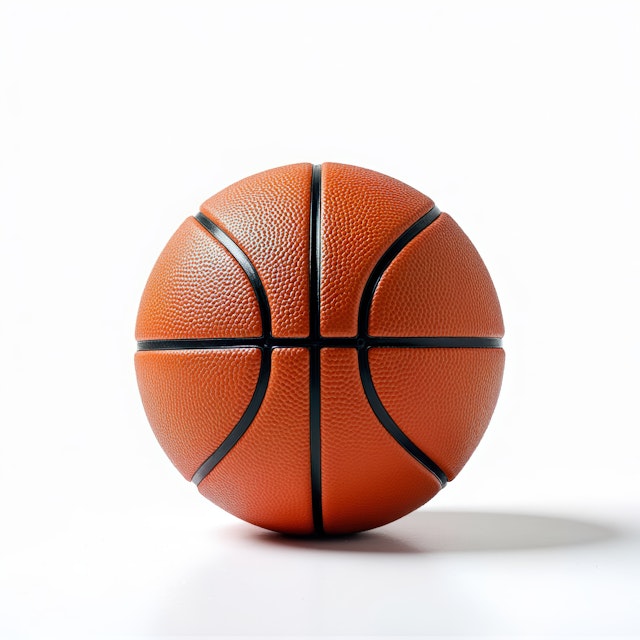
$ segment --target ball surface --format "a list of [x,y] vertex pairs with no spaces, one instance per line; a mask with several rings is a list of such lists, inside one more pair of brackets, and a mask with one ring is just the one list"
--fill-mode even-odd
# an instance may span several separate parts
[[227,188],[205,202],[196,216],[187,219],[168,242],[152,271],[142,297],[136,327],[136,371],[143,404],[157,440],[178,470],[205,496],[234,515],[265,528],[292,534],[342,534],[365,530],[391,522],[425,503],[458,474],[479,442],[489,422],[499,394],[504,363],[502,318],[498,299],[487,269],[473,245],[449,215],[440,212],[431,199],[401,182],[373,171],[337,163],[288,165],[251,176]]

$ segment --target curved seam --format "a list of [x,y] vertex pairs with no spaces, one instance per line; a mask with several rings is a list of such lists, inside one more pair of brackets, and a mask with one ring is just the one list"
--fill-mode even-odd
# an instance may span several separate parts
[[266,338],[271,338],[271,322],[270,307],[264,286],[256,269],[248,257],[233,238],[229,235],[220,227],[199,211],[194,217],[212,236],[222,244],[233,257],[246,274],[255,293],[260,311],[263,337]]
[[363,337],[368,336],[368,324],[371,305],[375,291],[382,276],[392,261],[411,240],[438,218],[441,212],[435,204],[431,209],[409,227],[390,245],[375,265],[365,285],[360,301],[358,316],[358,336]]
[[410,241],[440,216],[440,211],[435,205],[401,234],[388,248],[375,265],[363,290],[358,313],[358,336],[360,340],[358,348],[358,356],[359,370],[362,386],[370,406],[380,423],[397,443],[435,477],[443,488],[447,482],[446,474],[429,456],[408,437],[396,423],[384,406],[375,388],[371,373],[368,356],[369,344],[368,325],[371,305],[375,291],[384,273],[393,260]]
[[250,401],[240,419],[212,454],[198,468],[191,479],[197,486],[231,450],[245,433],[253,421],[259,410],[267,390],[271,369],[271,323],[269,302],[262,282],[257,271],[248,257],[235,241],[217,225],[199,211],[194,217],[207,231],[227,249],[246,274],[255,293],[260,311],[263,337],[262,344],[251,345],[259,347],[261,352],[261,364],[255,389]]
[[191,481],[198,485],[231,450],[245,433],[253,421],[259,410],[267,390],[271,366],[271,349],[261,349],[261,364],[255,389],[251,399],[240,419],[215,451],[205,460],[192,477]]
[[448,480],[443,470],[402,431],[385,408],[375,388],[372,377],[368,359],[368,348],[358,350],[359,369],[362,385],[371,408],[382,425],[396,442],[425,468],[437,478],[442,488],[446,485]]

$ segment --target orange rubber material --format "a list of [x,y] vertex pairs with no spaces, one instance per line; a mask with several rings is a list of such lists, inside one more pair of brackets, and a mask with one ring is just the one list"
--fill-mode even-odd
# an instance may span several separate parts
[[160,444],[176,467],[189,481],[199,466],[222,442],[239,420],[249,403],[257,382],[260,365],[260,353],[258,349],[218,349],[206,351],[143,351],[136,353],[135,362],[139,388],[148,419]]
[[369,529],[388,523],[416,509],[435,495],[440,489],[439,482],[395,442],[376,418],[365,396],[358,371],[357,352],[353,349],[328,348],[321,351],[322,496],[325,533],[340,534]]
[[295,534],[309,534],[313,532],[309,459],[309,355],[307,349],[274,349],[272,360],[272,370],[268,390],[258,413],[246,434],[229,453],[197,487],[202,494],[231,513],[247,521],[265,528]]
[[227,232],[250,258],[264,284],[270,304],[273,332],[274,336],[302,337],[309,334],[309,236],[311,164],[298,164],[263,172],[232,185],[206,201],[201,207],[201,212]]
[[486,429],[498,399],[504,364],[504,351],[500,349],[402,349],[374,348],[369,351],[369,360],[374,384],[382,402],[398,426],[432,459],[444,470],[449,481],[455,477],[474,451]]
[[327,336],[352,336],[356,335],[358,308],[362,292],[371,271],[388,246],[409,226],[434,206],[433,201],[404,183],[379,173],[351,166],[325,162],[322,166],[322,275],[320,295],[321,334]]
[[[304,163],[265,171],[226,188],[202,204],[202,216],[188,218],[170,240],[153,269],[141,300],[136,327],[140,350],[134,359],[142,401],[156,438],[182,476],[197,483],[199,492],[226,510],[255,525],[292,534],[345,534],[380,526],[409,513],[436,495],[444,483],[458,474],[482,438],[498,398],[505,358],[497,340],[504,334],[500,305],[490,277],[475,247],[448,214],[438,214],[431,199],[403,183],[371,170],[325,162],[320,171]],[[386,266],[373,292],[369,314],[359,313],[363,292],[376,265]],[[315,266],[316,248],[319,259],[319,280],[314,278]]]
[[369,322],[370,335],[387,336],[467,336],[500,337],[505,333],[496,292],[488,272],[478,252],[461,229],[449,215],[443,213],[430,226],[425,229],[406,246],[384,272],[373,298]]
[[142,297],[136,328],[136,340],[189,338],[205,338],[219,335],[231,337],[259,336],[262,330],[256,296],[246,275],[240,266],[219,242],[210,236],[191,216],[186,220],[169,241],[153,269]]

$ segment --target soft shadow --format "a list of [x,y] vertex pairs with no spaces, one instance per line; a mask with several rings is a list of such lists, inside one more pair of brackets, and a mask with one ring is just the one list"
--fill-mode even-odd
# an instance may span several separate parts
[[[321,539],[285,537],[238,522],[211,533],[211,556],[206,555],[187,571],[170,579],[151,622],[150,632],[165,636],[219,635],[302,636],[379,636],[383,632],[427,636],[472,635],[475,629],[506,630],[498,607],[487,611],[485,595],[474,592],[474,585],[508,585],[512,558],[538,550],[607,545],[608,540],[625,535],[602,523],[541,513],[424,510],[416,512],[380,529],[347,537]],[[516,568],[515,583],[521,587],[526,578]],[[556,563],[542,557],[546,572]],[[490,561],[479,561],[479,556],[492,554]]]
[[235,527],[232,535],[241,535],[246,539],[252,539],[268,545],[305,549],[360,553],[390,553],[394,554],[411,553],[421,553],[426,551],[399,536],[389,535],[384,528],[376,530],[345,536],[307,537],[288,536],[268,531],[256,530],[239,532]]
[[427,510],[415,512],[394,523],[369,532],[342,537],[293,537],[260,530],[235,527],[227,533],[268,545],[293,548],[344,552],[400,554],[407,553],[442,553],[493,552],[544,549],[559,547],[570,547],[600,543],[621,536],[620,532],[606,524],[579,519],[540,514],[510,512],[444,511]]

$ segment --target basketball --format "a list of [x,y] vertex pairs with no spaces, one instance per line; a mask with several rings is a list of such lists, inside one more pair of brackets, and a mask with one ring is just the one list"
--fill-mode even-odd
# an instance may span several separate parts
[[188,217],[171,238],[155,264],[142,295],[136,326],[136,373],[144,408],[157,440],[179,472],[208,499],[243,520],[273,531],[299,535],[346,534],[378,527],[406,515],[430,500],[458,475],[482,438],[498,400],[504,364],[502,315],[493,282],[480,256],[461,228],[428,197],[398,180],[370,170],[337,163],[314,165],[303,163],[272,169],[237,182],[206,201],[195,216]]

